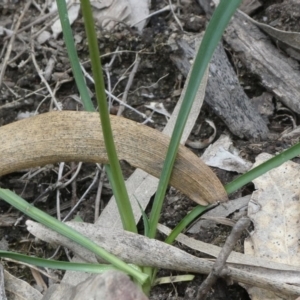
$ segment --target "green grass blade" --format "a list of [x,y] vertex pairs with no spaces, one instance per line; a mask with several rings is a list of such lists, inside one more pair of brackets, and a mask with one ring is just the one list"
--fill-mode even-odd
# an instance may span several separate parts
[[[125,184],[121,169],[117,170],[118,176],[116,176],[116,173],[113,173],[111,165],[105,165],[105,169],[107,174],[115,197],[123,227],[123,229],[129,231],[137,233],[137,229],[131,205]],[[117,162],[119,166],[119,161],[117,161]]]
[[228,194],[229,194],[237,190],[253,180],[258,177],[266,173],[272,169],[277,167],[281,165],[285,162],[299,155],[300,153],[300,143],[299,143],[279,154],[275,156],[267,161],[256,167],[244,174],[240,176],[236,179],[229,183],[224,187]]
[[241,2],[241,0],[222,0],[216,9],[211,19],[207,28],[200,47],[195,59],[192,69],[185,96],[180,110],[178,116],[171,139],[162,171],[158,187],[150,217],[150,226],[149,237],[154,239],[156,232],[157,225],[159,219],[163,201],[177,153],[178,148],[182,134],[195,97],[203,76],[210,60],[217,45],[231,17]]
[[85,26],[89,48],[92,68],[95,85],[97,100],[99,109],[100,119],[102,126],[104,140],[109,162],[109,166],[106,166],[106,170],[111,183],[124,229],[133,232],[137,232],[134,216],[127,191],[118,158],[112,132],[105,92],[104,82],[99,50],[93,17],[91,7],[89,0],[81,0],[81,5]]
[[75,230],[31,205],[10,190],[0,189],[0,198],[1,198],[36,221],[41,223],[49,228],[76,242],[85,248],[89,250],[107,261],[120,270],[132,276],[139,282],[142,284],[149,279],[147,275],[129,266],[121,260],[100,247],[95,243]]
[[79,91],[84,108],[87,111],[95,111],[95,109],[89,95],[88,91],[80,65],[76,49],[71,27],[69,21],[67,7],[65,0],[56,0],[59,16],[62,27],[64,40],[65,42],[71,66],[76,83],[77,87]]
[[139,201],[138,200],[137,198],[136,200],[137,202],[141,212],[143,221],[144,229],[144,235],[147,236],[148,236],[149,230],[149,220],[147,215],[145,211],[142,207]]
[[113,266],[105,264],[78,263],[66,262],[45,259],[34,257],[12,252],[0,250],[0,257],[13,259],[21,262],[40,267],[65,270],[76,271],[95,273],[102,273],[108,270],[115,269]]
[[[265,162],[242,175],[225,186],[226,191],[229,194],[237,190],[253,180],[266,173],[272,169],[278,167],[287,161],[299,155],[300,153],[300,142],[292,147],[277,155]],[[181,221],[172,231],[165,241],[166,243],[171,244],[176,238],[191,222],[209,209],[211,209],[211,207],[196,206],[190,213],[184,217]]]

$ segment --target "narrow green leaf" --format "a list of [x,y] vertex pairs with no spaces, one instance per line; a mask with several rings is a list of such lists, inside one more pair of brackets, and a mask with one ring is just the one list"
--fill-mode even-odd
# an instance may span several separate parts
[[183,232],[183,230],[187,227],[197,218],[202,214],[215,207],[217,205],[205,206],[198,205],[180,221],[177,225],[171,232],[167,238],[165,239],[165,243],[170,244],[172,244],[175,240],[178,235]]
[[89,0],[81,0],[81,5],[87,37],[94,80],[98,106],[99,108],[100,119],[102,126],[104,141],[107,153],[108,154],[109,166],[106,166],[106,171],[110,181],[117,204],[123,227],[126,230],[137,233],[137,228],[135,222],[134,216],[125,184],[119,161],[117,154],[112,132],[105,92],[104,82],[99,50],[91,6]]
[[84,108],[87,111],[96,111],[91,100],[89,94],[80,65],[79,59],[77,53],[71,27],[69,21],[67,7],[65,0],[56,0],[59,15],[63,31],[63,35],[71,65],[72,70],[76,83],[77,87],[79,91]]
[[232,193],[242,187],[256,178],[266,173],[272,169],[277,167],[281,165],[287,161],[299,155],[300,153],[300,143],[299,143],[279,154],[275,156],[267,161],[256,167],[244,174],[240,176],[225,186],[225,190],[226,190],[228,194]]
[[33,219],[37,221],[68,238],[76,242],[82,246],[87,249],[106,260],[117,268],[126,273],[132,276],[138,281],[142,284],[148,279],[148,275],[144,274],[129,266],[121,260],[100,247],[95,243],[78,232],[65,224],[52,217],[28,203],[20,197],[11,191],[4,189],[0,189],[0,197],[7,202]]
[[99,264],[79,263],[65,262],[45,259],[34,257],[12,252],[0,250],[0,257],[13,259],[17,261],[23,262],[28,264],[36,266],[41,267],[56,269],[76,271],[84,272],[97,273],[102,273],[108,270],[117,269],[111,265],[103,264]]
[[177,119],[168,149],[162,171],[159,183],[150,217],[150,226],[149,237],[154,239],[157,226],[161,211],[163,201],[171,174],[176,157],[181,137],[191,108],[199,86],[206,69],[216,47],[231,17],[241,2],[241,0],[222,0],[216,9],[209,23],[193,65],[185,96]]

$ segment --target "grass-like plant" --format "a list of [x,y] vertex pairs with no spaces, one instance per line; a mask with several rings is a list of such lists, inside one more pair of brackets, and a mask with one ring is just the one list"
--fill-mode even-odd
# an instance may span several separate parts
[[[197,91],[207,66],[228,22],[242,0],[221,0],[210,21],[197,54],[195,58],[186,92],[171,139],[155,197],[149,220],[145,223],[149,225],[147,236],[154,239],[163,202],[177,152],[181,136]],[[133,232],[137,232],[137,230],[116,151],[112,134],[105,92],[99,51],[91,8],[89,0],[81,0],[82,13],[86,31],[95,86],[96,95],[100,119],[102,125],[104,138],[109,160],[106,170],[115,196],[124,229]],[[127,264],[100,248],[96,244],[69,227],[35,208],[12,192],[0,188],[0,197],[35,220],[45,225],[78,243],[106,260],[115,267],[129,274],[143,286],[144,291],[148,293],[156,272],[151,268],[138,269]],[[87,90],[77,55],[70,25],[68,21],[66,3],[62,0],[56,0],[63,29],[63,33],[76,83],[85,109],[90,112],[95,110]],[[292,158],[300,153],[300,146],[297,145],[257,167],[225,186],[227,193],[231,193],[262,174]],[[108,266],[94,265],[51,262],[6,252],[2,251],[0,256],[10,257],[38,265],[56,268],[73,269],[91,272],[102,272]],[[179,223],[166,240],[167,243],[172,243],[180,232],[192,221],[204,211],[206,207],[198,206]]]

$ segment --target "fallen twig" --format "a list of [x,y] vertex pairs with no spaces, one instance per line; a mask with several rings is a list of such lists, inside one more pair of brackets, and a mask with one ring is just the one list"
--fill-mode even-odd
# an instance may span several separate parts
[[[136,234],[121,230],[111,232],[108,228],[102,228],[96,227],[92,224],[73,222],[66,222],[69,226],[91,239],[101,247],[125,261],[133,264],[195,273],[209,274],[214,264],[212,261],[193,256],[181,250],[160,241]],[[223,277],[230,277],[232,280],[266,289],[272,290],[279,294],[298,296],[300,295],[300,287],[278,280],[258,275],[254,273],[241,270],[228,265],[228,268],[219,274]],[[40,224],[30,221],[26,222],[28,231],[40,239],[51,243],[60,244],[67,247],[86,261],[92,262],[96,262],[95,258],[89,251],[75,243]],[[294,272],[295,276],[300,277],[300,271],[298,267],[298,271]]]
[[227,238],[225,243],[217,258],[211,271],[206,279],[202,283],[198,291],[197,296],[197,300],[205,299],[208,292],[213,285],[216,281],[218,277],[220,277],[222,271],[224,270],[228,271],[227,267],[225,264],[236,243],[239,239],[244,230],[249,226],[251,222],[249,218],[243,216],[234,226],[230,234]]

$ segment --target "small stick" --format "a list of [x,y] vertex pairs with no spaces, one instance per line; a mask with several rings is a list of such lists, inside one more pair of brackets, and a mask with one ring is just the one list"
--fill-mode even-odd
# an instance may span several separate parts
[[209,275],[201,285],[198,291],[196,300],[205,299],[208,292],[216,281],[218,277],[220,277],[222,271],[227,268],[225,264],[228,258],[234,247],[234,246],[241,236],[243,232],[250,224],[250,219],[246,217],[241,217],[234,226],[224,245],[217,258]]
[[[123,95],[122,98],[123,103],[127,103],[127,98],[129,90],[132,85],[133,80],[137,71],[139,64],[141,60],[141,58],[137,53],[136,58],[136,59],[133,67],[129,76],[127,84]],[[123,105],[120,105],[117,115],[118,116],[122,115],[123,112],[125,108]]]
[[41,80],[43,82],[47,89],[51,97],[51,98],[57,109],[58,110],[62,110],[61,106],[56,99],[55,94],[56,90],[54,93],[52,90],[50,86],[47,81],[43,75],[43,73],[38,64],[35,57],[34,42],[35,41],[31,40],[31,57],[34,65]]
[[[61,221],[60,206],[60,189],[57,189],[56,192],[56,200],[57,214],[57,218],[60,222]],[[61,181],[62,175],[63,175],[63,171],[65,164],[64,162],[61,162],[59,165],[58,177],[57,180],[58,182]]]
[[90,185],[78,201],[72,208],[66,216],[64,217],[63,222],[67,221],[73,213],[86,198],[87,195],[94,186],[98,179],[99,173],[100,172],[97,167],[96,172],[96,173],[92,182]]
[[102,169],[100,177],[98,186],[97,193],[95,201],[95,206],[94,221],[96,224],[96,222],[99,217],[101,201],[101,198],[103,186],[105,175],[106,173],[104,168],[102,166]]
[[31,4],[31,1],[28,1],[25,6],[16,24],[14,31],[11,36],[4,59],[1,67],[0,76],[0,87],[1,87],[3,79],[6,69],[9,59],[12,49],[15,39],[18,29],[20,26],[23,18],[29,8]]

